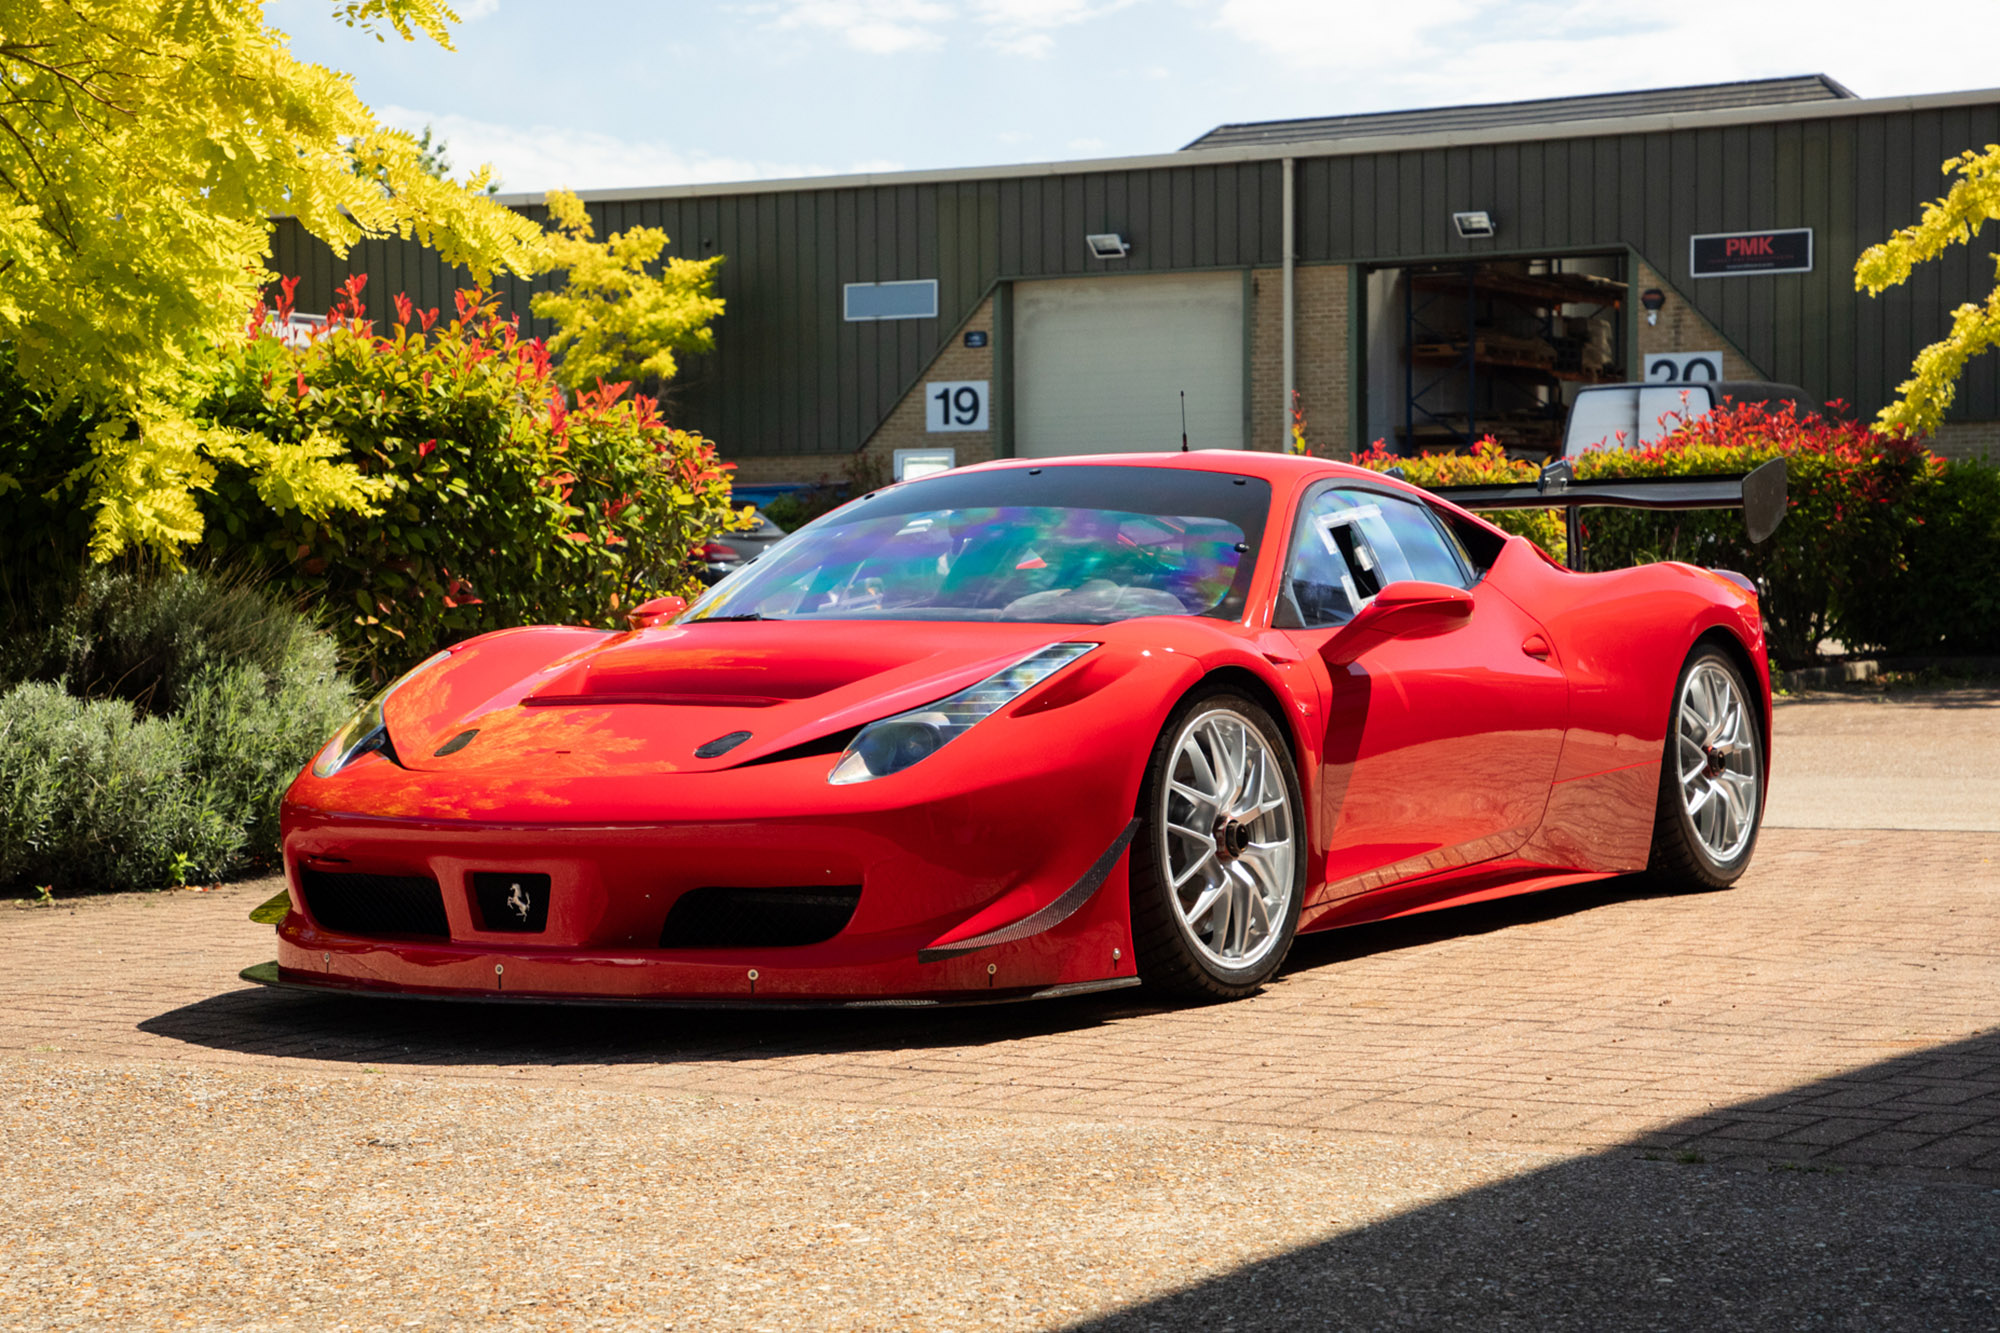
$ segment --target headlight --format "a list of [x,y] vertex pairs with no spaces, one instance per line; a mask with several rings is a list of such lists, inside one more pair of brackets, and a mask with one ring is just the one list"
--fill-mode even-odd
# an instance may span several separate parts
[[384,748],[389,739],[384,719],[384,706],[391,695],[414,676],[449,657],[451,651],[445,650],[433,655],[397,678],[355,712],[341,727],[313,763],[312,772],[318,778],[331,777],[365,754]]
[[866,725],[855,737],[829,775],[829,783],[844,784],[862,782],[896,773],[917,763],[1098,645],[1094,643],[1058,643],[1040,650],[944,700]]

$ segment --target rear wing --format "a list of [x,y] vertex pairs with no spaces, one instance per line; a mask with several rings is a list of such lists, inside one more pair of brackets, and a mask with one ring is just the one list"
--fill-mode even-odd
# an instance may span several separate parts
[[1743,514],[1746,531],[1751,543],[1765,542],[1781,525],[1788,506],[1787,477],[1784,459],[1771,459],[1748,473],[1713,476],[1677,476],[1576,481],[1569,461],[1560,459],[1545,466],[1534,484],[1503,486],[1440,486],[1426,489],[1468,511],[1564,508],[1571,568],[1580,568],[1582,544],[1578,513],[1582,507],[1615,507],[1660,510],[1739,509]]

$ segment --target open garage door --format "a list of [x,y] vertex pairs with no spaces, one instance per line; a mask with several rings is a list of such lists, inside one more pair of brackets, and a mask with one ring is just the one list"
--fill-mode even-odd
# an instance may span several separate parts
[[1189,448],[1244,447],[1245,322],[1243,275],[1218,273],[1026,281],[1014,285],[1015,452],[1024,457],[1178,449],[1181,439],[1181,392],[1185,391]]

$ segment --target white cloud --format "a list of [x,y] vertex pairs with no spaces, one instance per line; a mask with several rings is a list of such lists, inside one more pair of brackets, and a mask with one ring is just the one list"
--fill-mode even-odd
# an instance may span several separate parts
[[943,47],[959,30],[1006,54],[1041,58],[1054,51],[1054,32],[1129,6],[1138,0],[955,0],[954,4],[937,0],[782,0],[750,10],[771,15],[771,24],[782,30],[807,30],[834,33],[850,47],[870,54],[891,55]]
[[870,54],[886,55],[936,47],[944,41],[935,28],[953,18],[951,7],[929,0],[790,0],[774,20],[780,29],[815,29],[835,33],[850,46]]
[[1214,10],[1214,25],[1299,69],[1349,76],[1327,111],[1397,105],[1443,105],[1825,72],[1868,96],[1988,86],[1996,82],[1989,53],[2000,39],[2000,7],[1987,0],[1903,0],[1894,23],[1896,38],[1885,40],[1880,7],[1855,0],[1687,0],[1436,0],[1372,9],[1317,0],[1221,0]]
[[1055,45],[1054,30],[1079,24],[1129,6],[1134,0],[1006,0],[970,0],[970,18],[985,27],[984,42],[1006,54],[1043,58],[1052,52]]
[[473,22],[490,16],[499,10],[499,0],[459,0],[452,7],[462,21]]
[[377,112],[386,123],[418,133],[427,124],[446,142],[454,172],[462,177],[481,164],[492,163],[506,192],[531,192],[560,187],[582,190],[641,187],[900,170],[902,162],[870,160],[835,166],[815,163],[759,161],[686,151],[658,141],[638,140],[547,125],[509,126],[458,115],[385,105]]

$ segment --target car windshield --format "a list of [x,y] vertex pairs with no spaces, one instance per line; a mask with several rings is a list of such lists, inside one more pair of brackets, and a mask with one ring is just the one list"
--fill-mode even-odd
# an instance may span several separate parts
[[948,474],[891,488],[853,503],[798,531],[760,559],[715,586],[684,619],[736,618],[1015,621],[1098,624],[1151,615],[1235,615],[1240,612],[1270,498],[1263,480],[1180,468],[1075,466]]

